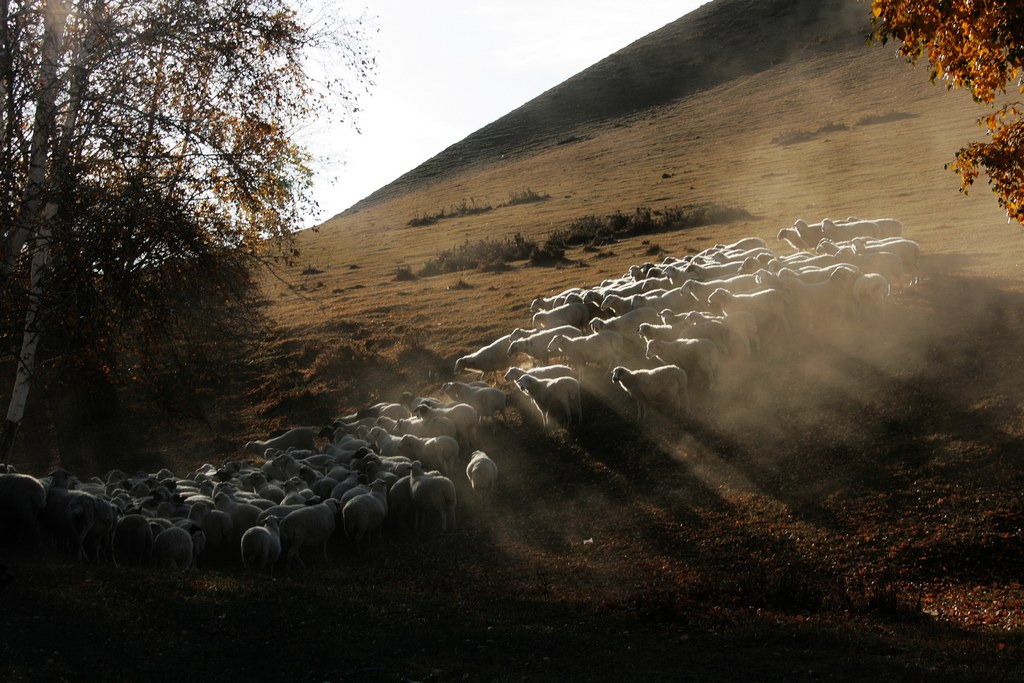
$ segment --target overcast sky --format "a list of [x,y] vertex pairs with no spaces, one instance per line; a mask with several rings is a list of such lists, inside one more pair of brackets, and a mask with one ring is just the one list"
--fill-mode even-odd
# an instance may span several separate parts
[[353,0],[347,7],[356,15],[363,9],[377,31],[369,33],[378,64],[376,85],[362,100],[358,123],[361,134],[342,126],[318,132],[310,144],[318,158],[316,196],[322,210],[314,225],[335,215],[456,142],[628,44],[697,8],[708,0],[525,0],[496,2],[489,0]]

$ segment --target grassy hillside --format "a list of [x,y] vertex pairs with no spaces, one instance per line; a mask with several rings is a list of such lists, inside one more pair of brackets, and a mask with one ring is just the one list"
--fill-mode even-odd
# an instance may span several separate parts
[[[898,62],[890,48],[864,45],[866,6],[859,2],[717,0],[614,55],[459,143],[301,239],[297,265],[265,278],[267,326],[224,340],[224,378],[199,419],[151,430],[162,445],[138,461],[181,469],[238,452],[246,439],[297,424],[317,424],[406,390],[435,394],[453,375],[453,359],[529,322],[531,298],[619,276],[632,265],[752,235],[770,240],[797,217],[894,216],[923,252],[921,286],[895,291],[886,325],[864,331],[851,326],[769,351],[750,373],[727,377],[720,391],[694,391],[692,419],[635,423],[632,404],[597,371],[587,375],[583,425],[545,432],[519,399],[507,422],[484,428],[481,445],[499,462],[501,485],[491,509],[483,509],[460,482],[460,526],[453,534],[390,534],[361,555],[334,545],[331,566],[266,582],[229,568],[178,576],[46,563],[16,565],[17,581],[2,594],[0,678],[170,678],[186,655],[204,677],[340,680],[751,680],[808,679],[1017,680],[1022,669],[1024,525],[1020,502],[1024,432],[1020,235],[983,187],[965,197],[943,165],[978,129],[971,97],[929,84],[926,72]],[[417,275],[440,251],[486,239],[544,240],[578,219],[712,204],[737,210],[727,221],[569,249],[562,264]],[[98,656],[128,636],[138,646],[111,664]],[[274,656],[239,662],[238,642],[258,643]],[[56,623],[67,637],[51,656],[46,629]],[[509,201],[526,190],[546,198],[524,203]]]

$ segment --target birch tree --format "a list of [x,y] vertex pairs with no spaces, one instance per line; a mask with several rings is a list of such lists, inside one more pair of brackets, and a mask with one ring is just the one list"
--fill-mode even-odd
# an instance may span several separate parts
[[[4,166],[0,189],[0,311],[5,340],[16,365],[14,385],[0,441],[0,454],[7,463],[37,374],[40,340],[56,331],[77,339],[64,362],[76,362],[87,354],[98,368],[110,369],[115,352],[129,342],[119,328],[171,315],[182,287],[229,296],[247,279],[251,265],[276,253],[291,254],[290,238],[311,210],[309,153],[294,142],[298,128],[317,117],[352,118],[360,92],[371,83],[374,67],[358,20],[343,21],[336,5],[314,13],[300,3],[275,0],[0,0],[0,70],[0,131]],[[335,65],[314,79],[307,66],[314,53]]]

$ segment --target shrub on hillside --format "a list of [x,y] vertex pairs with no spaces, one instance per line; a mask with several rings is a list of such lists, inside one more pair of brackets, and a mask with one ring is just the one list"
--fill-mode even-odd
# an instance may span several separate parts
[[478,268],[488,271],[502,270],[509,262],[529,259],[537,248],[537,243],[517,233],[514,237],[501,239],[485,239],[471,242],[467,239],[462,245],[441,251],[433,258],[425,262],[420,272],[421,277],[474,269]]

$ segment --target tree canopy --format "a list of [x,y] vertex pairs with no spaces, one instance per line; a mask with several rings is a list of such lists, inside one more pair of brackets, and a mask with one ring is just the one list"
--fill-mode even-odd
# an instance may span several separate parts
[[1021,117],[1024,107],[1019,101],[999,102],[1009,86],[1024,94],[1024,3],[968,0],[872,0],[873,37],[884,43],[891,38],[900,41],[898,52],[914,64],[924,57],[930,65],[932,81],[941,80],[950,88],[968,87],[977,103],[992,106],[992,111],[979,119],[989,135],[986,141],[972,142],[959,150],[949,167],[961,176],[962,191],[967,191],[984,170],[994,193],[1010,218],[1024,224],[1024,121]]
[[24,393],[38,369],[35,357],[41,337],[51,339],[50,358],[108,375],[137,363],[145,343],[196,312],[195,300],[227,301],[249,290],[251,264],[274,254],[292,255],[291,236],[312,213],[310,154],[296,142],[298,132],[315,118],[352,119],[360,93],[371,83],[375,66],[358,19],[346,19],[334,0],[245,0],[0,0],[0,291],[0,353],[16,362],[17,377],[0,450],[5,459],[24,405]]

